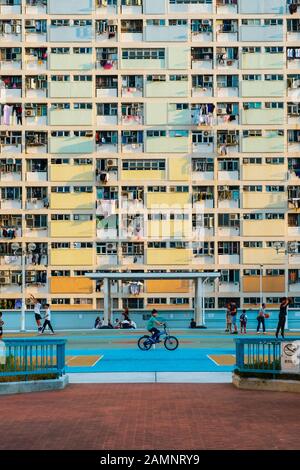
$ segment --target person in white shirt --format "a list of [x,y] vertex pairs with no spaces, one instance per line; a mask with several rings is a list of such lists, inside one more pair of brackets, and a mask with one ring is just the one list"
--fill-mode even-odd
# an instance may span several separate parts
[[52,334],[54,334],[54,331],[51,324],[51,315],[50,306],[49,304],[45,304],[44,306],[46,310],[45,313],[44,318],[44,322],[41,333],[42,332],[43,334],[47,325],[51,331]]
[[31,293],[29,297],[34,306],[34,308],[35,320],[37,324],[38,328],[38,332],[41,333],[42,328],[42,324],[41,319],[42,321],[41,310],[42,305]]

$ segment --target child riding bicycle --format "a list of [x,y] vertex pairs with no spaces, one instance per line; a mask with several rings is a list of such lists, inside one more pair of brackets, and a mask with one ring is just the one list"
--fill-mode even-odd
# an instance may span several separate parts
[[158,317],[158,313],[157,310],[153,309],[151,313],[151,316],[147,324],[147,329],[152,335],[151,339],[154,343],[159,342],[159,339],[160,331],[155,325],[159,326],[163,326],[166,321],[166,320],[161,317]]

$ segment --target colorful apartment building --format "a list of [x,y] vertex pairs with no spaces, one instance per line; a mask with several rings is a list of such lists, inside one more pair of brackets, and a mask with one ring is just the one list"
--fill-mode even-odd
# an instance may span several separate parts
[[[94,310],[103,308],[103,288],[84,277],[86,273],[108,271],[152,272],[157,271],[220,271],[221,281],[206,285],[206,308],[222,308],[233,298],[240,307],[257,306],[262,299],[271,307],[278,306],[280,296],[288,294],[294,307],[300,305],[300,2],[286,0],[0,0],[0,229],[0,310],[19,309],[22,296],[21,248],[26,254],[25,296],[31,293],[40,299],[49,301],[55,310]],[[153,307],[176,309],[192,309],[193,287],[186,281],[142,281],[138,283],[115,283],[112,291],[114,308],[149,309]]]

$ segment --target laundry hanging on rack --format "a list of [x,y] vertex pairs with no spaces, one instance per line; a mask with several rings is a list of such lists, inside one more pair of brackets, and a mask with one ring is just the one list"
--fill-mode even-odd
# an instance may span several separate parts
[[5,104],[3,108],[3,124],[5,125],[9,125],[11,124],[12,110],[13,110],[12,106]]

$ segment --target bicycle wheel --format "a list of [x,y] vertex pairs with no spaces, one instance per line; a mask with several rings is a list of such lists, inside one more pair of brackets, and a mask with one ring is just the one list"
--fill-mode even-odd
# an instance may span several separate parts
[[178,348],[179,343],[177,338],[173,336],[167,336],[164,342],[164,345],[167,350],[174,350]]
[[153,343],[149,340],[150,336],[146,335],[139,338],[138,342],[138,346],[141,350],[145,351],[151,349]]

